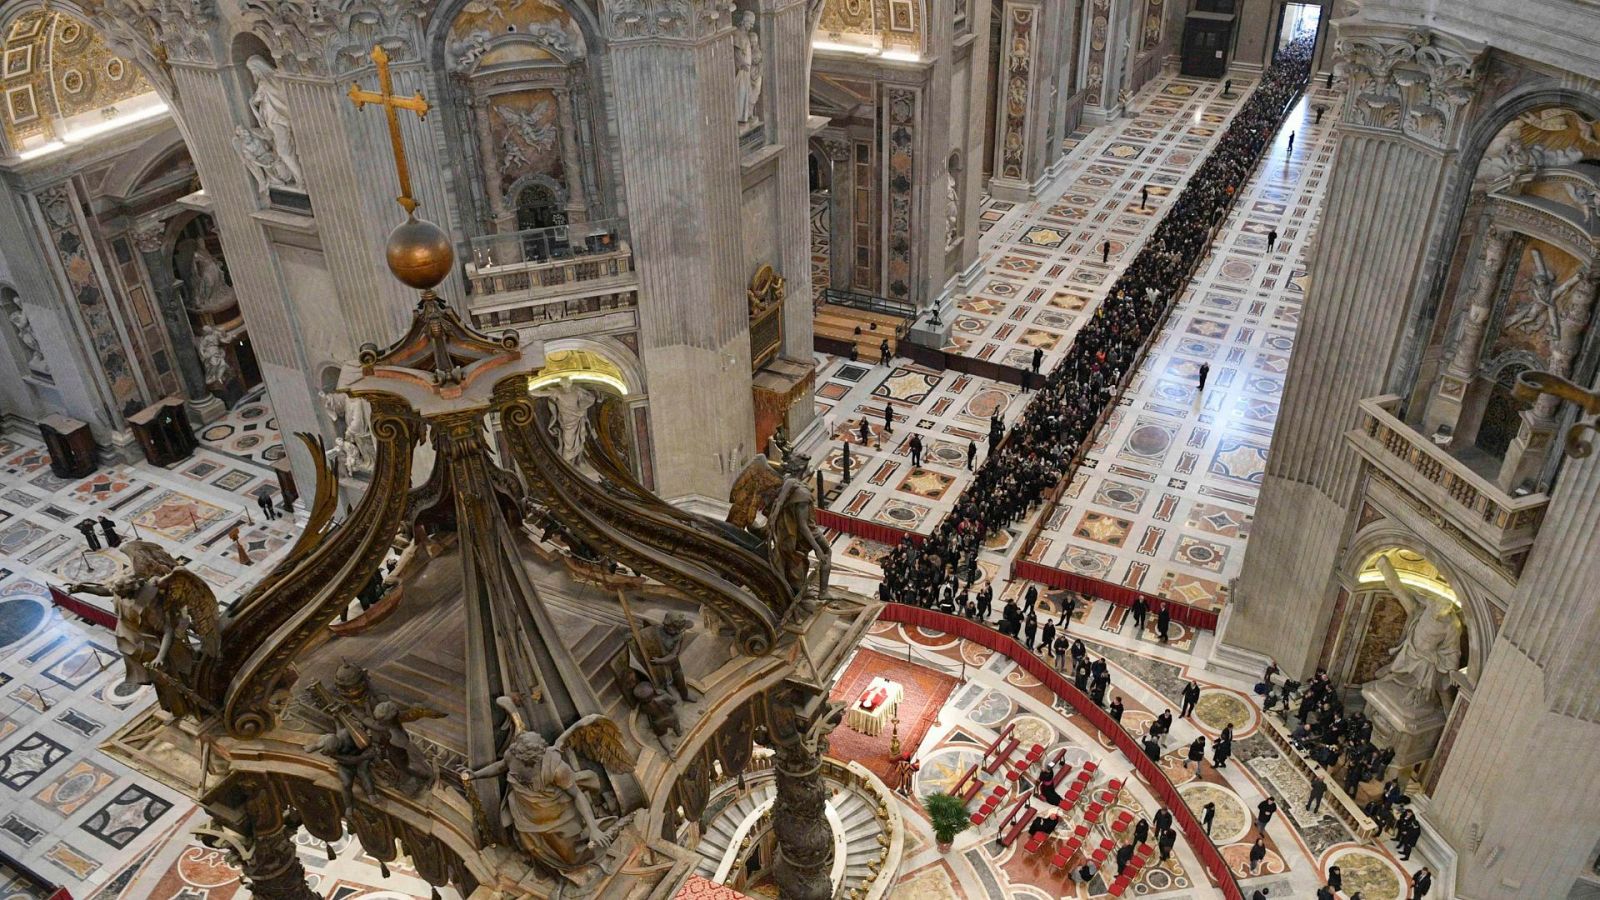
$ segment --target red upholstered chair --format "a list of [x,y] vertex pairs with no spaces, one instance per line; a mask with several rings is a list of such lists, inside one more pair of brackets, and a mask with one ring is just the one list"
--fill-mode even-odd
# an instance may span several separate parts
[[1008,768],[1006,772],[1006,779],[1013,782],[1017,781],[1019,777],[1019,774],[1016,769]]
[[969,818],[971,822],[974,826],[980,826],[984,824],[992,810],[985,808],[973,813]]
[[1113,779],[1108,782],[1107,787],[1111,792],[1120,792],[1124,784],[1123,779]]
[[1037,853],[1043,845],[1046,839],[1045,835],[1036,833],[1031,835],[1025,846],[1025,850],[1031,854]]
[[1105,863],[1108,856],[1107,850],[1103,847],[1097,849],[1091,854],[1091,858],[1096,868],[1100,867]]
[[1070,862],[1072,853],[1064,844],[1050,860],[1050,866],[1058,870],[1064,871]]
[[1098,770],[1097,762],[1096,764],[1093,760],[1084,762],[1083,771],[1087,773],[1092,773]]
[[1089,834],[1090,830],[1088,826],[1080,824],[1075,829],[1075,834],[1080,840],[1086,838]]
[[999,784],[994,788],[992,796],[997,799],[1004,798],[1009,792],[1007,785]]
[[1115,897],[1120,897],[1124,892],[1131,882],[1125,873],[1123,876],[1118,876],[1109,887],[1109,895]]

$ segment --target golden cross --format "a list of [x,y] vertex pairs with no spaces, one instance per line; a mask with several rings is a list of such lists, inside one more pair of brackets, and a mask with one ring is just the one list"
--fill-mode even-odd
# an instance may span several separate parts
[[420,91],[412,97],[400,97],[393,94],[388,55],[380,45],[375,45],[370,56],[376,66],[379,82],[379,90],[375,92],[361,89],[359,83],[353,83],[348,95],[359,110],[369,103],[381,104],[385,110],[401,193],[397,200],[410,216],[418,204],[411,194],[411,185],[405,149],[400,130],[397,109],[413,110],[424,121],[430,107]]

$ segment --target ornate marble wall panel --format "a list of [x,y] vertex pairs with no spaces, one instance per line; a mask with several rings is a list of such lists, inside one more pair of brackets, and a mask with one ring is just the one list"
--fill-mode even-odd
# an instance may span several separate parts
[[1096,106],[1103,105],[1108,66],[1108,57],[1112,0],[1089,0],[1088,14],[1089,18],[1089,36],[1085,87],[1089,93],[1089,104]]
[[80,199],[71,182],[63,182],[34,193],[68,295],[75,306],[93,357],[97,360],[114,403],[120,412],[127,414],[142,408],[146,398],[113,306],[114,301],[94,262],[93,251],[79,216]]
[[1029,132],[1028,117],[1031,106],[1036,64],[1035,31],[1040,11],[1037,7],[1007,3],[1002,44],[1004,54],[1002,64],[1003,82],[999,148],[1000,164],[997,171],[1002,177],[1028,181],[1027,158],[1029,146]]
[[884,279],[884,294],[892,299],[909,300],[912,296],[914,199],[916,191],[915,150],[918,137],[920,91],[912,88],[884,86],[885,131],[883,144],[886,205]]
[[1362,684],[1375,678],[1379,669],[1388,663],[1392,649],[1398,645],[1402,637],[1408,614],[1403,605],[1389,593],[1379,593],[1370,596],[1365,624],[1359,637],[1360,642],[1351,671],[1344,681],[1348,684]]

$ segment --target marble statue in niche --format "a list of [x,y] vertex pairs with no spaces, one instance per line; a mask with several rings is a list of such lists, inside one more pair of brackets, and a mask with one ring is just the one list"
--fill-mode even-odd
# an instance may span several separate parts
[[246,156],[254,171],[259,170],[258,177],[265,178],[270,186],[304,190],[304,178],[290,121],[291,115],[285,88],[272,64],[264,56],[256,55],[246,60],[246,68],[256,79],[256,87],[250,98],[250,106],[258,126],[252,136],[268,143],[267,149],[276,165],[263,165],[268,158],[257,146],[254,156]]
[[348,473],[356,475],[370,474],[375,464],[376,440],[371,428],[370,404],[363,399],[336,392],[323,392],[321,397],[330,422],[337,433],[333,449],[344,462]]
[[214,312],[226,309],[235,303],[234,289],[228,283],[221,265],[204,246],[197,243],[190,262],[189,280],[191,308],[201,312]]
[[1380,557],[1376,564],[1388,588],[1410,611],[1401,640],[1389,663],[1378,670],[1374,686],[1393,685],[1402,689],[1403,695],[1414,709],[1422,710],[1442,705],[1441,691],[1447,686],[1450,674],[1460,668],[1460,640],[1462,629],[1458,608],[1445,599],[1411,592],[1401,582],[1397,572],[1387,558]]
[[224,347],[229,339],[227,333],[218,326],[207,324],[202,330],[197,347],[197,351],[202,363],[206,385],[220,389],[224,387],[231,376],[231,365]]
[[757,19],[754,12],[746,10],[739,13],[737,27],[734,34],[734,46],[736,70],[736,88],[737,118],[740,134],[762,124],[759,115],[759,105],[763,84],[763,74],[764,56],[757,27]]
[[581,464],[585,442],[591,431],[588,413],[598,400],[594,392],[567,379],[554,384],[542,394],[550,404],[551,418],[549,427],[552,437],[556,439],[559,455],[570,464],[577,466]]
[[11,296],[9,300],[10,309],[7,310],[7,314],[19,343],[23,345],[28,357],[27,364],[32,371],[43,374],[48,374],[50,370],[47,361],[42,353],[31,323],[28,318],[20,296]]
[[959,191],[956,177],[954,172],[947,172],[946,241],[945,246],[947,250],[955,246],[960,236],[959,229]]

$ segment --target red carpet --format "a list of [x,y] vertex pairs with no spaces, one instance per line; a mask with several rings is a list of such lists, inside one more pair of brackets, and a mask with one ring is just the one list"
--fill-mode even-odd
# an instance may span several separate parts
[[[899,733],[903,751],[916,748],[936,719],[940,709],[958,683],[957,679],[913,663],[867,649],[860,649],[842,674],[831,695],[835,701],[854,703],[875,676],[882,676],[903,685],[905,695],[899,707]],[[860,762],[893,787],[892,764],[889,753],[892,731],[888,728],[875,737],[859,733],[842,724],[829,737],[829,755],[840,760]]]

